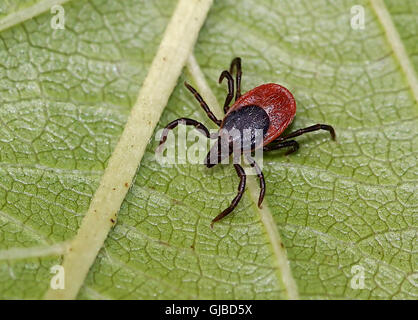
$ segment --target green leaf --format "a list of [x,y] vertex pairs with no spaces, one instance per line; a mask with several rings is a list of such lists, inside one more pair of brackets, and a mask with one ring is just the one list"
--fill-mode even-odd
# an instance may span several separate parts
[[393,0],[385,0],[385,3],[388,9],[391,14],[393,21],[409,56],[409,58],[412,62],[416,71],[418,71],[418,24],[417,20],[418,10],[418,6],[412,1],[403,1],[402,5],[399,5],[399,1]]
[[16,1],[8,0],[4,0],[0,5],[0,19],[4,19],[8,16],[15,14],[24,10],[34,5],[38,4],[42,2],[42,0],[24,0]]
[[[331,141],[327,133],[318,132],[297,138],[301,146],[297,153],[286,157],[281,150],[266,154],[263,162],[268,192],[261,211],[256,207],[257,181],[252,178],[241,202],[233,213],[210,229],[210,221],[229,204],[236,192],[238,179],[232,166],[217,166],[211,169],[188,163],[165,168],[153,159],[156,141],[150,142],[132,187],[122,205],[116,222],[77,296],[83,299],[184,299],[256,299],[305,298],[416,299],[418,295],[417,249],[417,152],[418,132],[417,89],[413,81],[418,69],[416,1],[311,1],[279,0],[273,1],[215,1],[195,48],[196,65],[190,62],[179,80],[156,130],[179,117],[195,118],[214,128],[194,99],[182,84],[185,79],[203,90],[206,84],[210,90],[202,94],[209,99],[213,93],[218,102],[210,105],[217,112],[225,97],[225,85],[219,86],[216,79],[236,55],[243,59],[243,91],[267,82],[279,83],[290,89],[296,98],[298,111],[291,130],[317,123],[329,123],[336,129],[338,142]],[[51,30],[49,12],[0,32],[0,298],[43,298],[52,278],[50,267],[62,263],[62,257],[76,233],[127,119],[176,3],[170,0],[140,1],[93,0],[89,2],[71,1],[65,5],[66,30]],[[362,5],[365,11],[365,29],[355,31],[350,25],[353,5]],[[357,267],[364,271],[364,289],[355,289],[353,282],[358,274]],[[22,7],[0,7],[0,19]],[[382,18],[376,8],[382,3],[390,20]]]

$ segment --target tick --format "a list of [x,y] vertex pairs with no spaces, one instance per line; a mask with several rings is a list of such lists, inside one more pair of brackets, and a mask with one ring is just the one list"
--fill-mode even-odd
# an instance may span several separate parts
[[[284,130],[291,124],[296,112],[296,102],[291,92],[283,86],[272,83],[263,84],[241,95],[241,80],[242,76],[241,59],[237,57],[231,62],[229,71],[225,70],[220,74],[219,83],[227,79],[228,91],[223,107],[225,115],[222,120],[217,119],[198,92],[186,82],[184,83],[187,88],[194,96],[210,119],[220,128],[217,136],[211,136],[208,129],[201,123],[193,119],[187,118],[180,118],[171,122],[164,128],[160,142],[159,148],[163,145],[167,138],[169,131],[181,124],[193,126],[208,138],[218,140],[207,154],[204,164],[210,168],[221,162],[224,158],[229,157],[233,151],[231,147],[234,137],[228,135],[226,139],[223,132],[238,131],[241,138],[245,141],[244,134],[245,130],[258,130],[262,132],[262,142],[257,144],[251,135],[249,146],[250,151],[262,148],[263,152],[266,152],[283,148],[290,148],[284,155],[288,155],[298,150],[299,146],[298,141],[291,139],[303,134],[319,130],[327,130],[334,141],[336,136],[332,126],[324,124],[317,124],[297,130],[281,137]],[[246,181],[246,173],[240,164],[235,163],[234,167],[240,180],[237,194],[229,206],[212,220],[211,226],[232,212],[241,199],[245,189]],[[260,191],[258,204],[260,208],[264,198],[266,187],[263,173],[254,159],[246,153],[247,159],[256,172],[260,182]],[[226,142],[227,152],[221,152]],[[233,75],[235,70],[235,91]],[[235,102],[230,106],[231,102],[235,96]]]

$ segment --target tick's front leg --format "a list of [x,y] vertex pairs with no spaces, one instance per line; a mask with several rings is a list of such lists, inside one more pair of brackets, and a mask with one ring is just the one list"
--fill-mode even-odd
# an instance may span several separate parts
[[226,216],[231,212],[234,210],[234,209],[238,204],[241,199],[245,189],[246,181],[246,175],[244,169],[238,164],[234,164],[234,166],[238,176],[240,177],[240,182],[238,186],[238,192],[234,199],[232,201],[229,207],[227,208],[212,220],[210,227],[213,228],[213,224]]
[[258,207],[261,208],[261,205],[263,201],[265,195],[265,191],[266,187],[265,181],[263,173],[261,169],[254,159],[247,155],[246,157],[250,163],[251,167],[253,167],[255,170],[258,177],[260,181],[260,193],[258,203]]

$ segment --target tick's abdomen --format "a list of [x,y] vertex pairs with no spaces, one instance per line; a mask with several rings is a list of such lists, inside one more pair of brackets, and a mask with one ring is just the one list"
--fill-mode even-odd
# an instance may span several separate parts
[[[248,106],[256,106],[265,111],[267,114],[269,121],[269,126],[267,132],[264,136],[264,145],[266,145],[277,138],[288,126],[292,121],[296,112],[296,103],[293,96],[288,89],[277,84],[270,83],[261,85],[249,91],[240,97],[231,107],[226,115],[224,122],[233,113]],[[246,119],[251,123],[251,116]]]

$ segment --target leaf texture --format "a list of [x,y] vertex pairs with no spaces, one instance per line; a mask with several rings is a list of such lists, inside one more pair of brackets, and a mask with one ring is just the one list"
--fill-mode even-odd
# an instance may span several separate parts
[[[233,214],[210,229],[210,220],[229,204],[236,192],[238,180],[232,166],[220,166],[210,169],[186,163],[163,168],[154,158],[155,141],[150,141],[133,185],[120,209],[118,221],[92,267],[78,296],[82,299],[284,299],[292,296],[287,277],[294,281],[300,299],[416,299],[418,295],[417,270],[417,166],[418,124],[417,97],[382,21],[369,1],[345,1],[245,0],[239,1],[215,1],[195,47],[196,61],[210,90],[221,104],[225,97],[225,86],[216,84],[219,75],[236,55],[243,59],[243,91],[267,82],[279,83],[290,89],[296,98],[298,111],[291,130],[317,123],[329,123],[336,129],[338,141],[332,143],[328,134],[319,132],[297,138],[301,146],[298,152],[286,157],[280,150],[265,155],[264,165],[267,187],[265,206],[281,239],[272,237],[248,189]],[[49,286],[51,266],[62,262],[61,245],[74,237],[123,128],[176,3],[168,0],[148,1],[93,0],[88,2],[72,1],[65,5],[66,30],[51,31],[49,12],[0,32],[0,297],[5,298],[42,298]],[[385,5],[416,75],[417,69],[418,2],[385,0]],[[184,79],[197,84],[196,73],[186,67],[155,130],[180,117],[194,118],[214,128],[183,84]],[[350,27],[351,7],[359,4],[365,9],[365,30],[355,30]],[[277,263],[284,253],[275,251],[273,241],[283,241],[291,274],[286,276]],[[353,266],[364,268],[364,289],[353,289]],[[10,9],[1,6],[0,19]],[[54,247],[49,255],[40,249]]]

